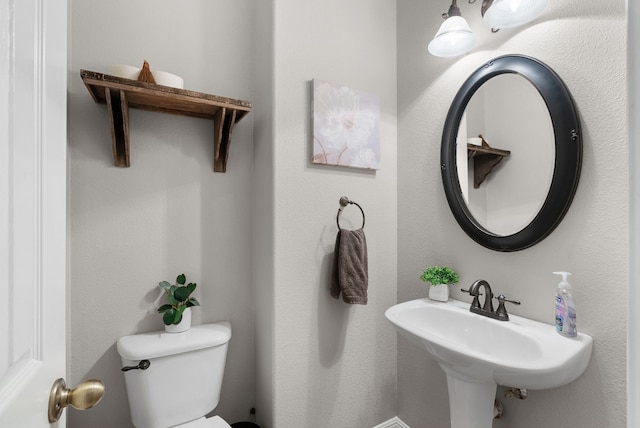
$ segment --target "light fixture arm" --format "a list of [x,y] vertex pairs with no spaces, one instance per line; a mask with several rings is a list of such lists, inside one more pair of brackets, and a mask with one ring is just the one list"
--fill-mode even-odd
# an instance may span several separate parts
[[494,1],[495,0],[483,0],[481,7],[481,15],[483,18],[486,12],[492,5]]
[[452,0],[452,3],[448,11],[448,12],[442,14],[443,19],[446,19],[453,16],[462,16],[459,8],[457,5],[457,0]]
[[[488,9],[493,5],[494,1],[495,0],[483,0],[481,7],[481,15],[484,19],[484,16]],[[496,33],[501,29],[492,28],[491,27],[491,31],[492,33]]]

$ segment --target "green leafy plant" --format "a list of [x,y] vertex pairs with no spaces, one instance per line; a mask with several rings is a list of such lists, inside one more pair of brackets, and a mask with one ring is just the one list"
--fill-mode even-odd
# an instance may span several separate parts
[[435,267],[430,267],[423,271],[420,277],[422,281],[431,283],[431,285],[450,284],[457,283],[459,280],[459,275],[455,271],[448,267],[438,266],[433,266]]
[[187,308],[200,305],[198,301],[191,295],[197,287],[197,283],[189,283],[185,286],[186,280],[185,274],[180,274],[176,279],[176,284],[171,284],[166,281],[159,282],[159,286],[164,290],[167,297],[168,303],[163,305],[158,309],[158,313],[163,314],[163,321],[165,325],[178,324],[182,319],[182,315]]

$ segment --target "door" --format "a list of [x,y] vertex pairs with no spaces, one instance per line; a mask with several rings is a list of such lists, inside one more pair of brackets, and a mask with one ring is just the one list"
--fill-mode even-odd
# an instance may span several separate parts
[[65,326],[66,320],[65,299],[66,181],[66,44],[67,0],[0,0],[0,428],[39,428],[65,425],[64,418],[54,424],[49,423],[47,410],[50,391],[55,380],[65,375]]

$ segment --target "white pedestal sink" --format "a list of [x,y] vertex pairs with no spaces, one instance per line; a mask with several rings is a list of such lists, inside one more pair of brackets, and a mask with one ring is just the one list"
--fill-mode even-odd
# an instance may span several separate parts
[[512,315],[509,321],[500,321],[469,312],[469,303],[453,300],[446,302],[435,302],[424,298],[398,304],[388,309],[384,314],[403,336],[424,349],[436,359],[447,375],[452,428],[492,428],[493,407],[497,385],[531,389],[549,389],[567,384],[578,378],[585,371],[590,359],[593,341],[592,337],[580,333],[576,339],[566,338],[556,333],[554,326]]

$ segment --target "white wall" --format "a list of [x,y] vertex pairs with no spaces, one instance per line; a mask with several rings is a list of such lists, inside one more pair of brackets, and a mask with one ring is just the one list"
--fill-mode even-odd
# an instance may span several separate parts
[[[479,278],[487,279],[495,289],[524,302],[511,312],[549,323],[553,320],[553,294],[558,281],[550,272],[560,269],[571,270],[578,303],[578,328],[594,337],[595,347],[591,363],[583,376],[569,386],[547,391],[531,391],[526,401],[504,400],[506,414],[494,427],[626,427],[626,347],[628,247],[628,175],[626,117],[625,1],[621,0],[605,2],[599,0],[551,2],[543,16],[528,26],[492,34],[482,24],[478,5],[459,4],[462,13],[479,36],[479,46],[471,53],[460,58],[444,59],[428,56],[426,46],[438,28],[445,5],[413,0],[398,3],[398,300],[403,301],[424,296],[427,292],[417,278],[421,269],[431,264],[448,264],[460,271],[462,287]],[[507,53],[520,53],[538,58],[553,68],[566,83],[576,102],[583,126],[584,156],[580,185],[568,214],[551,236],[532,248],[514,253],[499,253],[479,247],[459,228],[448,207],[442,188],[439,164],[439,148],[446,112],[458,89],[467,76],[486,60]],[[444,373],[432,359],[403,339],[398,339],[398,396],[399,416],[412,428],[443,428],[449,426],[448,403]],[[454,298],[469,300],[455,288]]]
[[[74,1],[71,5],[69,99],[70,104],[69,197],[70,384],[90,376],[104,378],[108,392],[102,403],[90,412],[70,412],[71,427],[131,426],[115,342],[122,335],[162,328],[158,317],[149,313],[158,280],[170,279],[182,271],[199,283],[202,308],[196,309],[196,323],[229,318],[234,328],[221,403],[215,411],[231,422],[243,419],[256,398],[258,418],[264,428],[294,426],[372,426],[395,415],[396,371],[395,333],[382,314],[396,299],[396,53],[395,2],[362,0],[345,5],[340,2],[248,1],[218,2],[191,0],[179,3]],[[77,75],[80,68],[106,72],[112,63],[139,64],[144,58],[155,68],[180,74],[189,89],[254,101],[254,111],[235,127],[227,174],[212,173],[212,122],[131,110],[132,167],[126,170],[112,167],[106,107],[94,104]],[[382,169],[376,173],[310,165],[310,82],[315,76],[377,95],[381,101]],[[335,237],[338,199],[344,194],[361,203],[366,212],[370,264],[369,305],[352,307],[328,297],[328,268]],[[347,228],[360,222],[358,211],[344,213]]]
[[[262,41],[257,45],[274,53],[271,60],[263,54],[257,69],[273,76],[272,80],[257,75],[262,84],[272,84],[270,89],[260,88],[262,101],[272,110],[264,116],[272,124],[256,123],[256,145],[269,144],[268,148],[256,146],[255,160],[257,191],[272,192],[273,198],[256,196],[256,219],[256,266],[266,266],[265,275],[255,274],[257,320],[258,420],[263,428],[286,427],[323,427],[360,428],[374,425],[395,416],[396,372],[396,340],[394,331],[384,318],[384,310],[396,300],[396,2],[384,0],[325,1],[274,0],[258,7],[264,19],[273,19],[273,34],[260,27],[270,42]],[[381,102],[381,170],[375,172],[311,165],[311,82],[314,77],[377,95]],[[350,306],[329,296],[328,285],[330,265],[337,230],[335,219],[339,199],[343,194],[361,204],[366,214],[366,231],[369,254],[369,303],[365,306]],[[345,227],[357,228],[361,220],[359,211],[352,207],[344,212]]]
[[275,338],[274,324],[275,312],[275,262],[274,243],[275,203],[274,196],[275,176],[275,150],[274,119],[275,115],[274,60],[274,1],[260,1],[256,3],[255,18],[255,61],[254,146],[254,174],[253,193],[254,197],[253,216],[253,277],[255,326],[256,400],[258,419],[264,428],[273,426],[274,414],[275,387],[274,370]]
[[[636,2],[627,2],[627,47],[629,98],[629,124],[628,128],[629,144],[629,163],[633,167],[629,168],[630,238],[630,245],[629,260],[637,260],[640,253],[640,223],[639,219],[640,207],[640,175],[637,167],[640,163],[640,151],[637,144],[640,125],[640,33],[636,23],[640,18],[640,5]],[[629,297],[628,306],[629,310],[628,327],[628,374],[627,378],[628,394],[627,403],[638,403],[640,399],[640,341],[636,340],[640,337],[640,313],[636,309],[640,303],[640,291],[636,285],[640,279],[640,264],[632,263],[629,270]],[[627,410],[629,427],[640,426],[640,406],[628,405]]]
[[183,75],[187,89],[245,100],[253,99],[253,0],[216,1],[188,0],[177,2],[148,0],[78,1],[70,2],[69,139],[69,258],[70,340],[69,383],[74,385],[83,378],[96,377],[105,380],[107,392],[101,404],[88,412],[69,411],[70,427],[131,427],[120,361],[115,348],[116,339],[124,335],[163,328],[159,315],[148,313],[158,292],[157,282],[174,279],[181,271],[199,285],[198,295],[203,307],[194,309],[195,323],[230,320],[233,328],[221,402],[216,411],[231,422],[247,419],[255,397],[251,230],[253,113],[245,117],[234,129],[226,174],[213,173],[213,121],[131,110],[131,169],[114,168],[111,156],[109,122],[105,106],[94,103],[79,76],[80,68],[108,73],[111,64],[141,65],[146,58],[153,68]]

